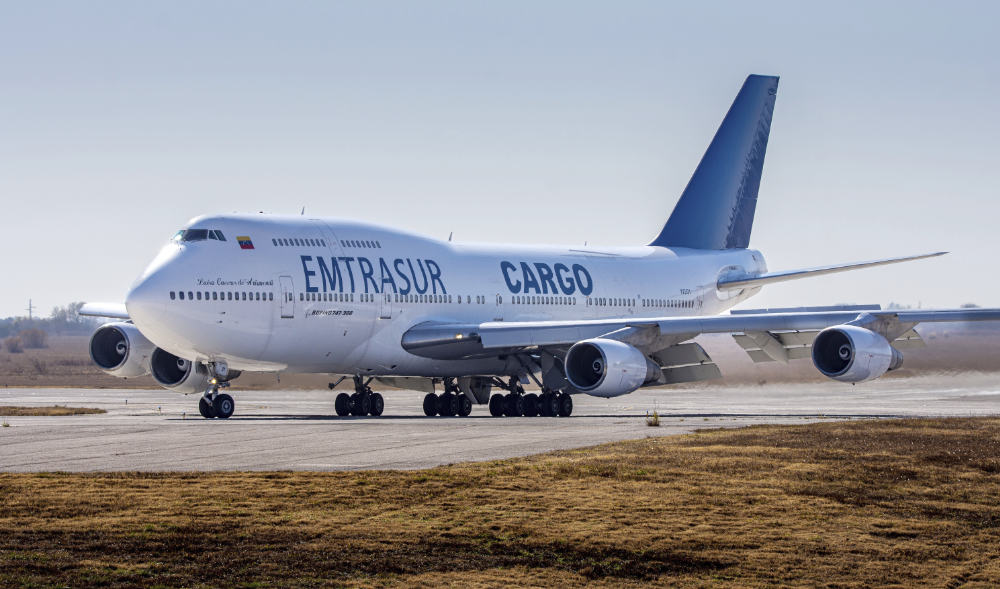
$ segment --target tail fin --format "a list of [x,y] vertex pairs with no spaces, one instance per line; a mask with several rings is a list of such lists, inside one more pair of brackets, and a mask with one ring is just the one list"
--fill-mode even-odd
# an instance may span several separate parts
[[748,247],[779,77],[750,75],[743,85],[662,231],[650,245],[716,250]]

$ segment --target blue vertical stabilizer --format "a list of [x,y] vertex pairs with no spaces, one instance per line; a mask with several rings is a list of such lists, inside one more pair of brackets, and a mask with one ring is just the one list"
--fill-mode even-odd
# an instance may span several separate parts
[[650,245],[668,247],[681,247],[716,250],[748,247],[779,77],[752,75],[747,78],[662,231]]

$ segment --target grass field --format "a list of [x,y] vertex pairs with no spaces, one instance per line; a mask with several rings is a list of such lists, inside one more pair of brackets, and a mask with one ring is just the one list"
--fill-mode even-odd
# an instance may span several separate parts
[[107,412],[103,409],[70,407],[57,405],[55,406],[41,406],[37,407],[17,406],[0,406],[0,416],[64,416],[90,414],[102,414]]
[[760,585],[849,586],[889,585],[996,586],[1000,579],[1000,418],[827,423],[798,426],[767,426],[634,441],[505,461],[465,464],[411,472],[139,474],[0,474],[0,586],[66,585],[71,586],[178,586],[463,585],[703,585],[739,587]]

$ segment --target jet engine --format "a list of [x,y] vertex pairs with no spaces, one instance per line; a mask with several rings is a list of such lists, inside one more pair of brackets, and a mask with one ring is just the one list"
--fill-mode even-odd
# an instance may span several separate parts
[[153,378],[162,387],[185,394],[205,391],[208,386],[211,377],[206,366],[202,363],[194,362],[178,357],[160,348],[156,348],[152,353],[150,365]]
[[103,325],[94,332],[89,343],[89,352],[94,363],[106,373],[123,378],[142,376],[150,372],[150,358],[154,348],[153,344],[145,338],[134,324],[125,322],[117,322]]
[[579,341],[571,347],[565,356],[564,363],[567,381],[576,389],[593,396],[606,397],[613,397],[631,393],[646,383],[657,380],[661,373],[660,368],[635,347],[619,341],[600,338]]
[[900,367],[903,359],[901,353],[890,345],[886,338],[868,329],[851,325],[840,325],[824,329],[816,337],[812,346],[812,358],[815,366],[824,375],[835,380],[854,383],[867,381],[881,376],[886,372]]

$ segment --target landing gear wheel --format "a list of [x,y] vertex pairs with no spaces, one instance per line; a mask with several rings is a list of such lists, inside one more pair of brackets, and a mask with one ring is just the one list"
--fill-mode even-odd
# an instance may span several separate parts
[[458,415],[462,417],[466,417],[470,415],[473,407],[472,402],[466,395],[463,394],[458,396]]
[[523,415],[527,417],[533,417],[539,414],[538,394],[530,393],[523,396]]
[[423,409],[426,416],[431,417],[437,415],[438,409],[438,397],[433,393],[429,393],[424,397],[423,404]]
[[351,411],[351,397],[346,393],[339,393],[335,399],[335,411],[339,417],[344,417],[350,415]]
[[374,393],[370,395],[371,402],[370,415],[375,416],[379,416],[383,413],[384,407],[384,400],[383,396],[379,393]]
[[439,411],[440,415],[449,417],[456,415],[458,408],[458,399],[453,393],[445,392],[439,397]]
[[558,415],[562,417],[568,417],[571,415],[573,408],[573,402],[571,396],[565,393],[561,393],[558,397],[559,406]]
[[555,393],[550,392],[542,395],[540,413],[545,416],[550,417],[554,417],[559,415],[559,395]]
[[199,401],[199,411],[202,416],[207,419],[215,418],[216,414],[213,406],[209,400],[205,397],[201,397]]
[[504,414],[504,410],[505,400],[503,395],[499,394],[495,394],[490,397],[489,404],[489,411],[491,416],[496,417],[502,417]]
[[233,398],[227,394],[218,394],[212,404],[216,417],[223,419],[227,419],[233,415],[235,408],[235,404]]
[[523,415],[523,400],[520,394],[510,393],[505,396],[505,408],[504,413],[509,417],[519,417]]
[[363,416],[368,415],[371,409],[371,402],[370,395],[361,393],[356,393],[351,396],[351,413],[355,416]]

